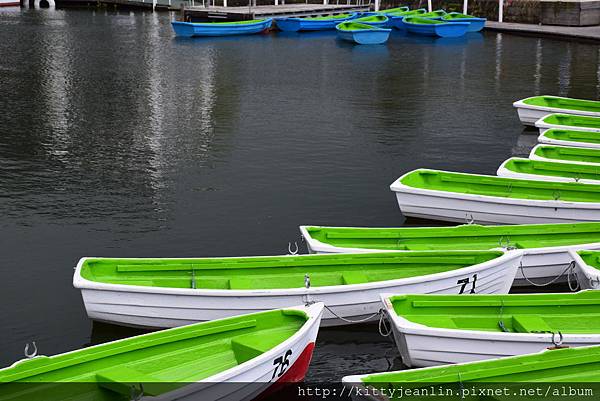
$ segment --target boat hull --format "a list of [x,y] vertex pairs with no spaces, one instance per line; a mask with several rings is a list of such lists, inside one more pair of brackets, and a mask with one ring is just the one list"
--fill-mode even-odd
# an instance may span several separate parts
[[477,274],[477,293],[492,293],[501,294],[508,293],[522,257],[522,251],[509,251],[499,257],[483,263],[450,271],[423,276],[361,284],[275,290],[212,290],[154,287],[102,283],[86,280],[80,275],[84,257],[78,264],[74,277],[74,286],[81,290],[87,313],[90,319],[129,326],[151,328],[174,327],[192,323],[251,313],[310,302],[324,302],[329,310],[325,311],[321,325],[328,326],[348,324],[344,319],[355,321],[366,318],[377,313],[380,308],[380,292],[401,293],[460,294],[463,280]]
[[391,30],[389,29],[358,30],[354,31],[346,31],[337,29],[338,35],[340,39],[358,44],[366,45],[370,45],[381,44],[386,43],[389,38]]
[[[545,106],[533,105],[525,103],[528,98],[514,102],[513,105],[517,110],[519,117],[523,125],[534,126],[536,122],[549,114],[556,113],[562,113],[585,116],[600,117],[600,113],[591,111],[585,111],[562,108],[558,108]],[[552,97],[555,98],[562,99],[559,97]]]
[[479,32],[485,27],[486,19],[484,18],[463,18],[459,20],[461,21],[459,22],[468,22],[469,24],[469,28],[468,26],[467,32]]
[[287,32],[310,31],[327,30],[331,30],[335,29],[336,25],[342,22],[355,18],[354,14],[351,17],[327,20],[312,20],[304,18],[276,18],[275,21],[276,26],[281,30]]
[[250,24],[231,24],[209,23],[193,23],[177,21],[172,21],[172,26],[177,36],[187,37],[202,36],[224,36],[241,35],[256,34],[269,29],[272,23],[272,19],[266,19],[264,20]]
[[[562,139],[552,138],[548,136],[548,130],[546,130],[538,136],[538,142],[544,144],[558,145],[562,146],[573,147],[587,148],[600,149],[600,143],[589,142],[579,141],[574,141],[566,140]],[[600,135],[598,135],[598,136],[600,140]]]
[[[572,131],[580,131],[589,132],[600,133],[600,128],[579,126],[575,125],[568,125],[556,124],[545,121],[544,120],[548,117],[556,113],[551,113],[543,116],[535,122],[535,126],[539,129],[540,134],[544,133],[550,129],[556,129]],[[588,117],[587,115],[582,117]],[[560,114],[565,114],[561,112]]]
[[[497,176],[501,177],[510,178],[530,180],[546,181],[557,182],[577,182],[587,184],[600,185],[600,180],[590,179],[578,179],[571,177],[554,176],[537,174],[532,174],[510,170],[506,165],[510,158],[504,162],[500,166],[497,171]],[[552,159],[551,162],[555,162]],[[567,162],[562,164],[568,164]]]
[[[538,150],[541,150],[545,145],[541,144],[535,146],[531,151],[528,157],[528,159],[548,162],[577,164],[600,167],[600,153],[598,153],[599,160],[596,162],[587,161],[572,159],[569,160],[563,159],[546,157],[543,155],[538,154]],[[578,147],[556,146],[555,149],[559,151],[563,150],[566,151],[573,150],[574,147],[576,151],[577,150],[584,149],[586,148]],[[594,156],[597,151],[593,150],[589,152],[594,152]]]
[[591,221],[600,221],[600,203],[584,202],[569,202],[508,198],[442,191],[409,187],[398,182],[391,185],[391,189],[395,192],[398,204],[404,216],[454,222],[463,222],[472,220],[477,223],[484,224],[526,224],[549,223],[561,223]]
[[[582,249],[591,250],[600,250],[600,243],[589,243],[585,244],[580,244],[538,248],[523,249],[522,267],[517,270],[512,286],[514,287],[523,286],[532,286],[528,281],[532,281],[537,284],[542,284],[554,279],[558,283],[564,283],[568,281],[568,276],[565,271],[573,259],[569,251]],[[306,242],[308,253],[316,254],[351,253],[364,252],[386,252],[380,249],[352,248],[338,247],[318,241],[311,237],[303,226],[301,229],[301,233]],[[390,250],[390,252],[403,252],[400,250]],[[560,279],[555,279],[560,275]]]
[[420,35],[438,37],[459,37],[464,35],[467,31],[470,24],[465,22],[451,22],[440,24],[418,24],[402,21],[404,28],[411,33]]
[[[410,367],[423,367],[472,362],[490,359],[536,353],[553,346],[552,333],[504,333],[470,330],[459,330],[430,327],[413,323],[399,316],[390,309],[389,302],[382,296],[386,314],[391,324],[394,338],[404,364]],[[600,334],[563,334],[563,344],[572,347],[590,346],[600,344]],[[554,337],[558,338],[555,332]]]

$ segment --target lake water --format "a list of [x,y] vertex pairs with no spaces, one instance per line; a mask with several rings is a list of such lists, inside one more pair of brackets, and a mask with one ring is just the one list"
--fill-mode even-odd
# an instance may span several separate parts
[[[0,367],[21,357],[25,343],[35,340],[42,354],[49,355],[129,335],[136,331],[108,325],[92,325],[86,316],[79,292],[71,287],[73,268],[81,256],[160,257],[258,255],[287,253],[288,242],[299,241],[298,224],[389,226],[405,224],[388,184],[411,168],[426,167],[493,174],[501,162],[513,154],[526,154],[535,141],[535,134],[524,132],[511,102],[537,93],[589,98],[600,97],[600,50],[594,45],[487,32],[456,40],[439,40],[394,34],[385,46],[355,46],[337,41],[334,32],[306,34],[265,34],[235,38],[175,39],[168,13],[36,10],[0,9]],[[379,336],[375,325],[322,330],[310,374],[314,380],[337,380],[344,375],[398,367],[397,351],[390,340]]]

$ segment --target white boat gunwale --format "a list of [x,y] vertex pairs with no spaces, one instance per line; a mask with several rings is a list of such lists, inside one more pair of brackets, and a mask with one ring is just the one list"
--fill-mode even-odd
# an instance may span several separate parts
[[[146,286],[106,283],[88,280],[81,276],[81,269],[85,261],[89,259],[103,259],[96,257],[82,257],[76,266],[73,281],[73,286],[78,289],[91,290],[107,290],[121,292],[129,292],[171,295],[218,296],[228,297],[283,296],[343,293],[405,285],[421,283],[427,281],[441,280],[452,277],[458,274],[468,274],[506,263],[517,258],[522,258],[523,250],[506,250],[498,248],[497,250],[504,254],[485,262],[443,272],[405,278],[365,283],[315,287],[306,288],[304,287],[277,289],[253,289],[249,290],[173,288],[168,287]],[[189,260],[191,258],[169,258],[170,260],[185,259]],[[322,255],[303,255],[309,257],[318,257]],[[472,251],[463,251],[467,254]],[[258,259],[263,256],[254,256]]]
[[569,113],[560,112],[562,113],[550,113],[542,117],[535,122],[535,127],[539,129],[540,133],[541,134],[550,129],[554,128],[564,130],[572,131],[576,131],[591,132],[600,133],[600,128],[587,127],[583,127],[568,125],[564,125],[548,123],[543,120],[548,117],[555,114],[562,114],[564,115]]

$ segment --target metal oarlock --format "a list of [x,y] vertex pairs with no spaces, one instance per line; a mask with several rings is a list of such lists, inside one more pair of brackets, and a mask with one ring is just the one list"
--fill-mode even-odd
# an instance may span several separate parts
[[290,242],[288,242],[288,254],[291,255],[296,255],[298,254],[299,248],[297,242],[294,242],[295,249],[293,251],[292,248],[292,243]]
[[35,341],[34,341],[30,344],[32,344],[33,348],[32,352],[29,352],[30,345],[28,342],[25,346],[24,350],[24,354],[26,358],[31,359],[37,356],[38,350]]

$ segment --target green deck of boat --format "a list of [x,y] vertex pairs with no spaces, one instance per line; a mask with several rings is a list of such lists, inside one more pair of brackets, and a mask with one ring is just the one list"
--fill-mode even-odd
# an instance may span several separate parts
[[438,328],[495,332],[503,332],[501,325],[510,333],[523,333],[560,332],[564,334],[600,334],[600,291],[591,290],[577,293],[550,294],[475,295],[467,298],[451,295],[401,295],[390,298],[395,313],[409,321],[431,327]]
[[425,275],[449,271],[494,259],[502,255],[501,251],[461,251],[429,252],[410,252],[361,254],[353,255],[346,254],[226,258],[172,259],[124,259],[94,258],[86,260],[82,267],[81,274],[85,279],[98,282],[118,284],[176,288],[192,288],[194,282],[197,289],[249,290],[256,289],[304,288],[304,276],[309,273],[312,287],[358,284],[398,279]]
[[565,114],[552,114],[542,119],[545,123],[563,126],[568,126],[582,128],[600,129],[600,117],[595,117],[581,116]]
[[381,13],[385,14],[390,13],[395,13],[406,12],[410,11],[409,7],[404,6],[402,7],[398,7],[389,9],[381,10],[378,12]]
[[351,14],[346,13],[344,14],[332,15],[316,17],[302,17],[303,20],[318,21],[323,21],[341,19],[345,19],[349,18],[353,15]]
[[537,106],[571,110],[595,112],[600,112],[600,101],[584,100],[568,98],[561,98],[550,96],[538,96],[523,100],[525,104]]
[[367,24],[355,22],[353,21],[348,21],[340,24],[336,27],[337,29],[345,31],[367,30],[372,30],[377,28]]
[[576,183],[565,183],[546,181],[524,180],[499,177],[422,169],[417,169],[405,175],[401,180],[402,184],[410,187],[423,189],[466,194],[472,194],[508,198],[535,200],[554,200],[578,202],[600,202],[600,185]]
[[387,12],[386,14],[394,16],[401,16],[405,17],[410,16],[425,14],[427,12],[426,9],[415,9],[417,10],[413,10],[402,12],[403,11],[393,12]]
[[[416,369],[370,375],[362,379],[363,383],[379,388],[382,383],[397,384],[405,386],[409,383],[427,383],[488,382],[492,383],[557,382],[583,383],[587,381],[592,382],[600,381],[600,346],[592,347],[570,348],[548,351],[540,353],[471,363],[439,366],[422,369]],[[546,398],[537,396],[523,399],[540,400]],[[495,398],[476,398],[482,400]],[[452,399],[460,399],[459,396]],[[569,397],[574,399],[578,397]]]
[[355,19],[354,21],[358,23],[367,23],[365,24],[372,23],[382,23],[388,20],[388,19],[389,18],[384,15],[370,15],[372,16],[368,16]]
[[439,20],[435,20],[423,17],[424,16],[420,15],[417,17],[405,17],[403,21],[406,22],[416,24],[423,24],[427,25],[438,24],[442,24],[447,23]]
[[595,163],[600,165],[600,149],[594,149],[571,147],[567,147],[547,145],[537,146],[535,150],[535,155],[545,158],[554,160],[578,162]]
[[[14,366],[0,370],[0,381],[3,385],[3,394],[10,390],[10,383],[57,383],[61,382],[96,383],[89,387],[74,387],[79,390],[92,392],[110,388],[128,396],[130,391],[126,383],[143,383],[146,395],[156,395],[180,387],[186,383],[199,381],[246,362],[268,351],[289,338],[303,326],[308,318],[304,312],[292,310],[271,311],[196,324],[125,339],[50,357],[42,356],[20,362]],[[100,399],[96,398],[70,398],[63,399]]]
[[307,227],[306,229],[311,237],[323,243],[338,247],[386,250],[409,250],[413,251],[432,250],[484,250],[491,249],[501,246],[511,246],[519,249],[538,248],[561,246],[600,242],[600,222],[594,223],[519,225],[494,226],[464,225],[453,227],[383,228],[321,227]]
[[566,163],[532,160],[524,158],[510,158],[504,166],[509,170],[514,172],[544,176],[549,176],[578,179],[600,180],[600,166],[594,166],[590,165]]
[[419,17],[428,18],[436,18],[444,16],[448,14],[443,10],[437,10],[435,11],[429,12],[419,15]]
[[480,18],[475,16],[464,14],[456,14],[453,13],[449,14],[443,15],[442,19],[445,20],[456,20],[465,19]]
[[600,252],[596,251],[592,251],[582,250],[577,252],[579,255],[587,265],[595,269],[600,270]]
[[600,144],[600,133],[587,131],[578,131],[555,129],[550,129],[545,131],[543,135],[548,138],[557,140],[566,141],[586,143],[596,144]]

